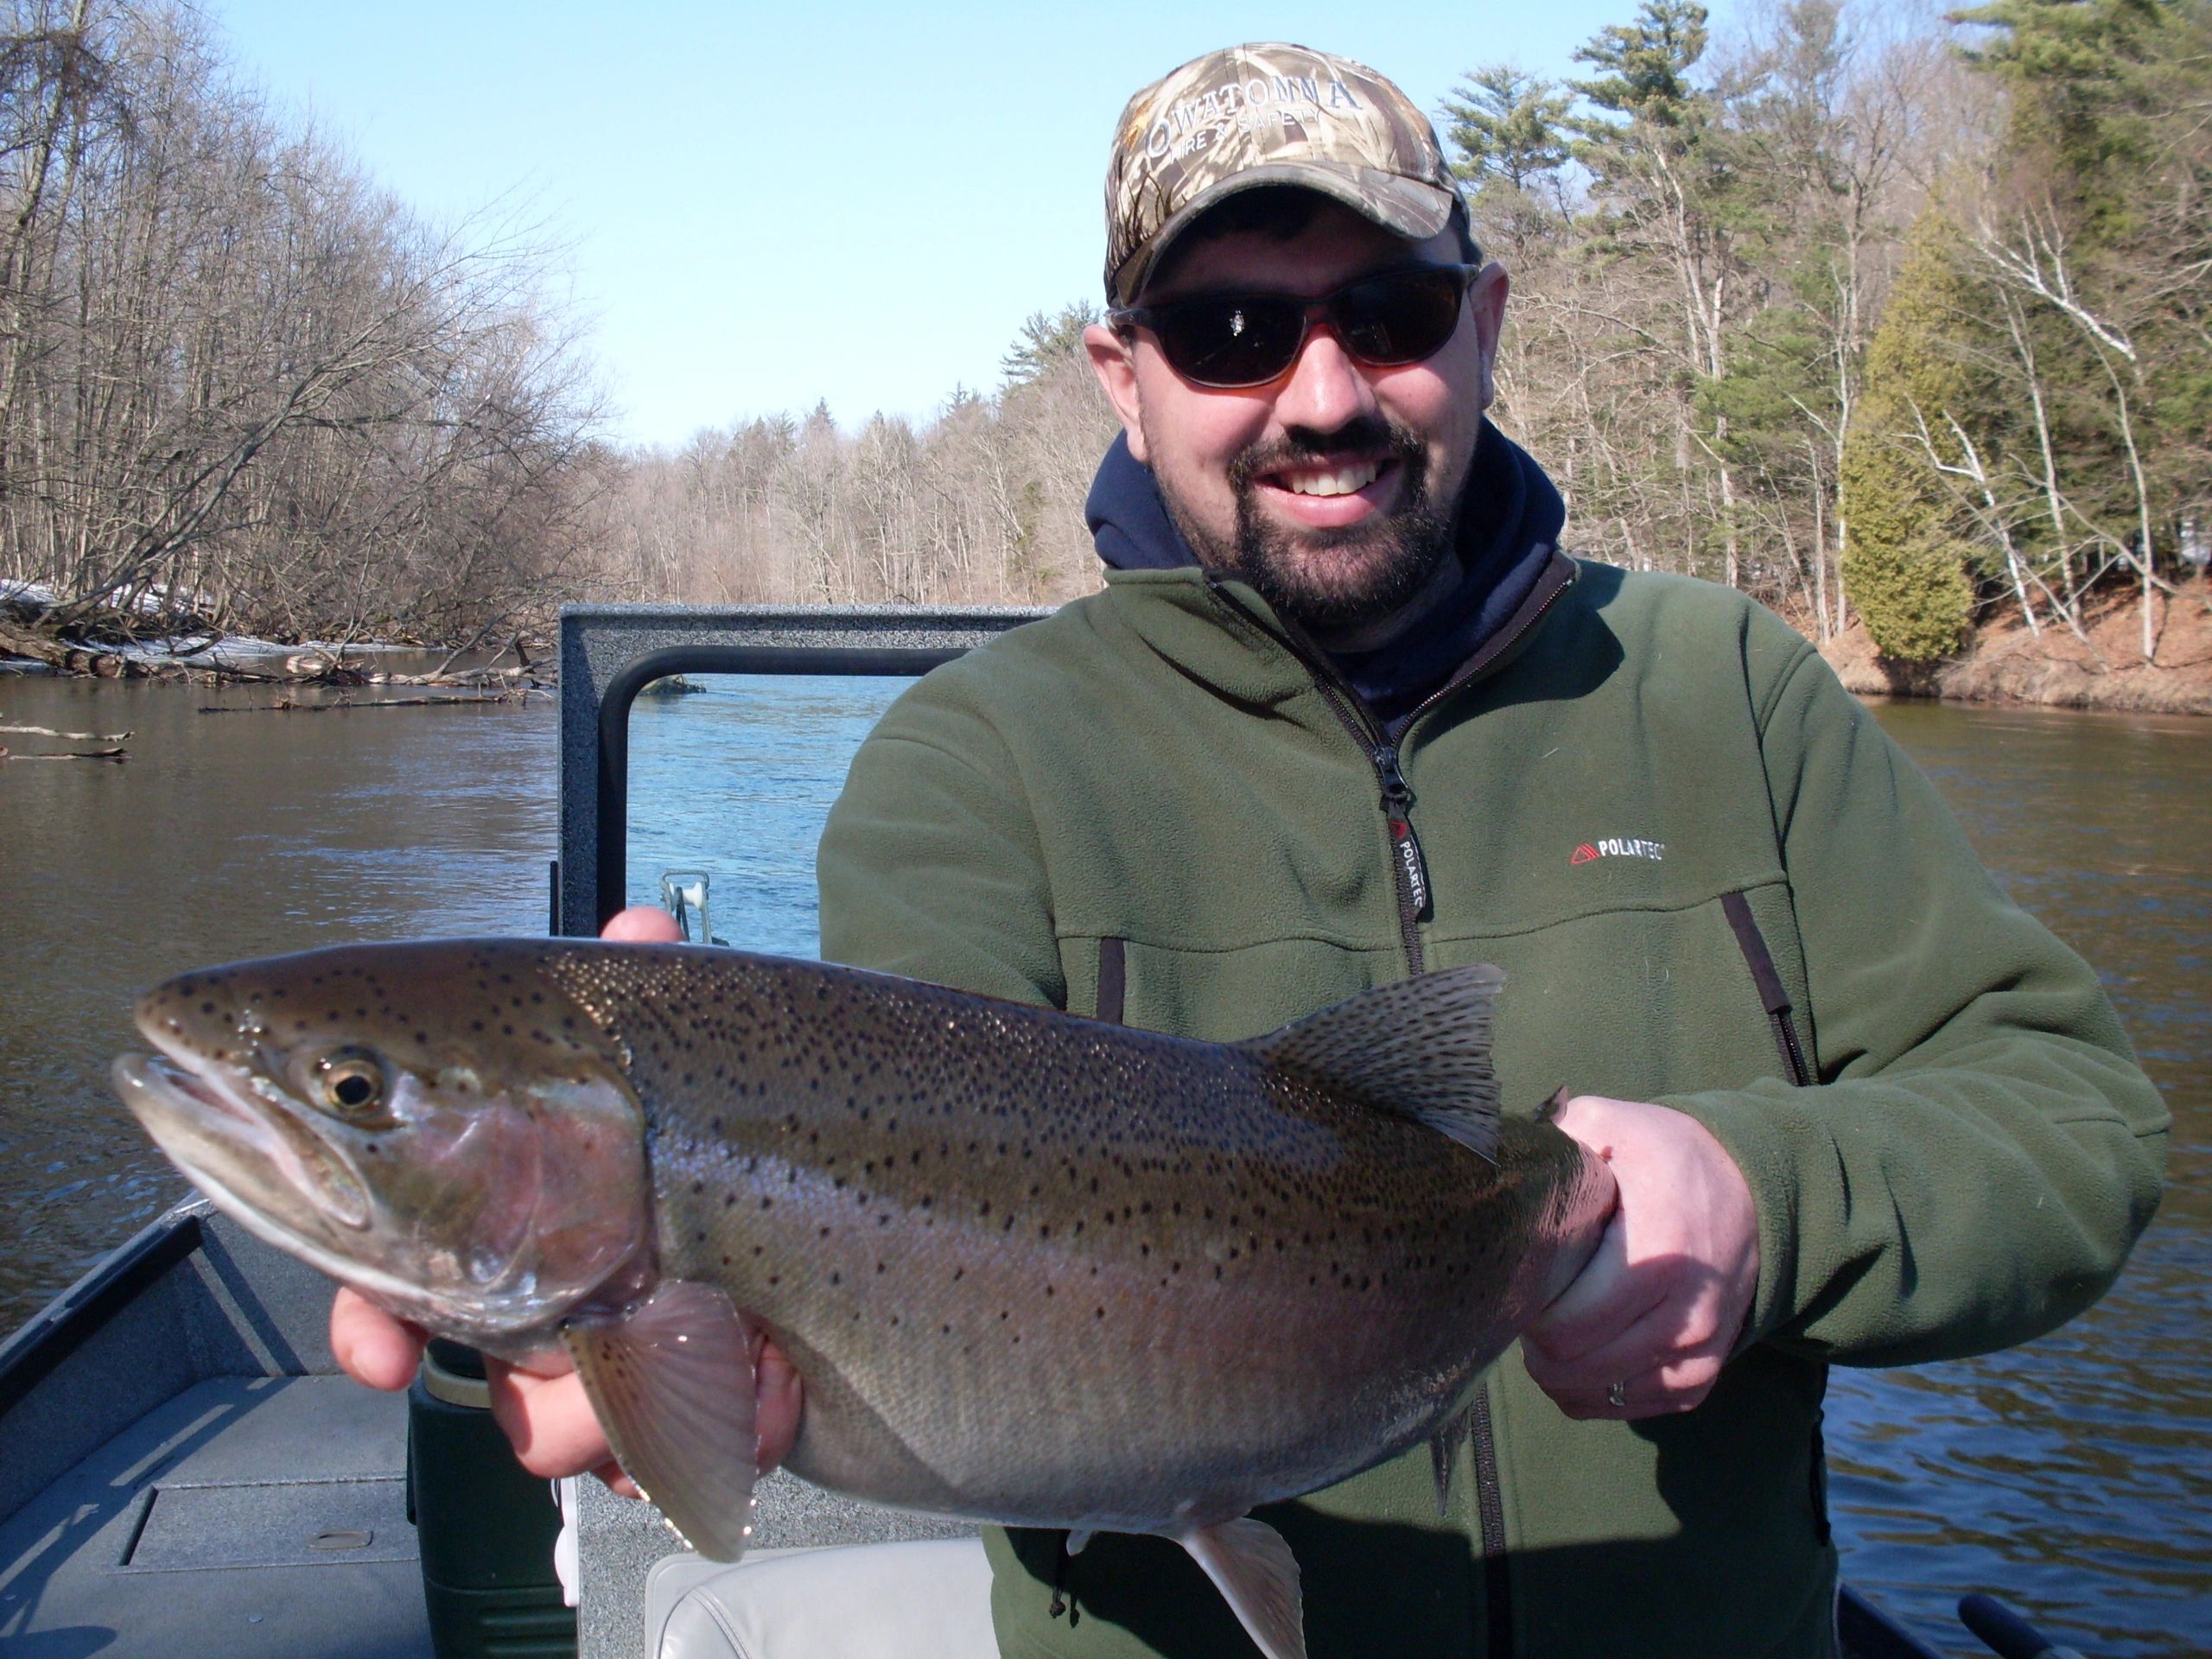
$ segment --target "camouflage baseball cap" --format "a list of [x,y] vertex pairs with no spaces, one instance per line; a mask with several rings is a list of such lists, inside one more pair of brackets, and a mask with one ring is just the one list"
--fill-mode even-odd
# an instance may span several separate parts
[[1294,185],[1323,193],[1399,235],[1419,240],[1443,229],[1459,193],[1430,123],[1395,86],[1363,64],[1297,45],[1271,42],[1231,47],[1192,60],[1132,97],[1121,117],[1110,156],[1105,189],[1108,237],[1106,287],[1110,304],[1131,304],[1170,244],[1204,212],[1235,193],[1266,185]]

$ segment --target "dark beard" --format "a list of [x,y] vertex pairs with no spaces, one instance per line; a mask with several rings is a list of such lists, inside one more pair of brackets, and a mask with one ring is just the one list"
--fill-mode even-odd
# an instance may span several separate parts
[[[1281,442],[1249,449],[1232,460],[1227,471],[1237,505],[1237,538],[1233,555],[1219,562],[1231,565],[1280,615],[1320,636],[1341,633],[1389,616],[1421,594],[1453,548],[1452,523],[1439,511],[1429,493],[1427,452],[1412,429],[1379,416],[1364,416],[1328,435],[1293,429]],[[1404,472],[1399,505],[1388,514],[1351,526],[1288,531],[1263,519],[1256,504],[1256,480],[1261,475],[1346,448],[1370,449],[1383,447]]]

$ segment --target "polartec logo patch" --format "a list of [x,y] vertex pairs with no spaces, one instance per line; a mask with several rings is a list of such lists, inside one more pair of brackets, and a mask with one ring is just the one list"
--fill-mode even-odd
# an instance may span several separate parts
[[1657,862],[1663,860],[1665,842],[1639,838],[1613,838],[1580,843],[1574,849],[1569,864],[1578,866],[1604,858],[1620,857],[1638,858]]

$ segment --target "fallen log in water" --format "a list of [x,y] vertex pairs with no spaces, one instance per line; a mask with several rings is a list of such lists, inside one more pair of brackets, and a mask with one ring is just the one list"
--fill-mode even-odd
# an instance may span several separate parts
[[318,712],[409,707],[514,705],[525,702],[531,692],[543,690],[536,687],[516,687],[498,690],[485,690],[474,695],[417,696],[354,700],[341,696],[327,702],[302,702],[286,696],[269,704],[203,705],[196,711],[202,714],[222,714],[245,712]]
[[120,762],[127,759],[127,752],[121,747],[90,751],[70,751],[54,753],[16,753],[5,747],[0,747],[0,761],[60,760],[106,760]]
[[131,731],[111,734],[66,731],[31,725],[0,725],[0,733],[42,735],[62,740],[118,744],[133,735]]

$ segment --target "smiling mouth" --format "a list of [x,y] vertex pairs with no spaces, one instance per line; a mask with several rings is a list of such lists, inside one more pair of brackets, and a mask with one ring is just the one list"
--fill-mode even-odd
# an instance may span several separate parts
[[1287,493],[1313,497],[1333,497],[1357,493],[1374,483],[1392,463],[1372,458],[1317,466],[1300,466],[1265,474],[1262,481]]

